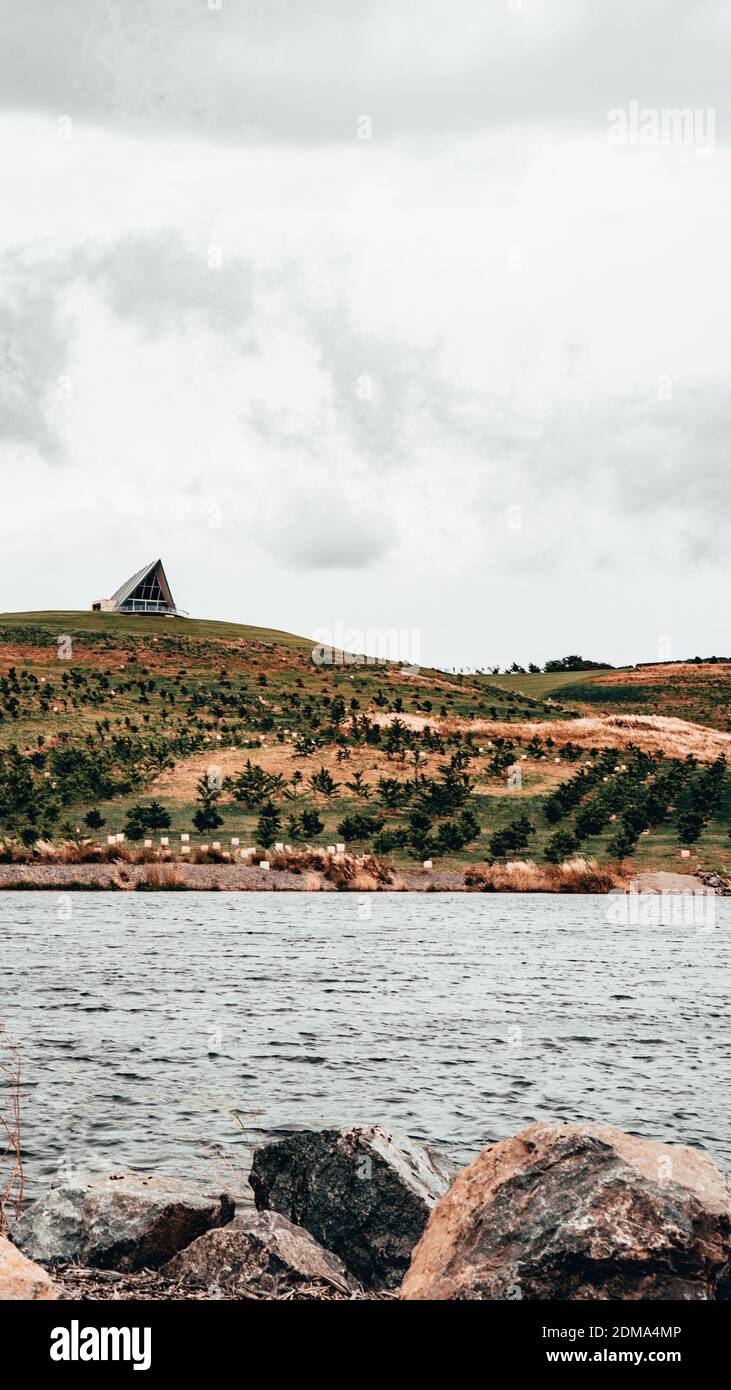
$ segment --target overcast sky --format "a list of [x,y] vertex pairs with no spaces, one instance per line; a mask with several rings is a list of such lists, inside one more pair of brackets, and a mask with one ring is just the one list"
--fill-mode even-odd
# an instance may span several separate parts
[[[0,610],[86,607],[161,554],[178,604],[194,614],[303,632],[409,630],[419,660],[448,666],[537,661],[575,651],[617,663],[731,650],[727,617],[731,331],[731,145],[728,138],[731,5],[707,0],[281,0],[54,0],[29,0],[0,8]],[[643,113],[692,107],[699,116],[667,138],[616,124],[635,101]]]

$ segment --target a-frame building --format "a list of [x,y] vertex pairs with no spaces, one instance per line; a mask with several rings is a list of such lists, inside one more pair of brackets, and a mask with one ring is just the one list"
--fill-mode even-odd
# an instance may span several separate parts
[[110,599],[97,601],[92,604],[92,611],[105,611],[122,613],[153,614],[168,616],[179,616],[181,611],[176,608],[161,559],[157,559],[144,567],[123,584]]

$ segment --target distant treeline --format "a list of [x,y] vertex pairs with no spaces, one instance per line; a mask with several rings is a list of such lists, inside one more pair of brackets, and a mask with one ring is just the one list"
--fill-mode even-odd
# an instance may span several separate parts
[[[697,656],[679,659],[685,664],[722,664],[731,663],[731,656],[713,656],[703,657]],[[664,661],[641,662],[635,663],[635,669],[640,669],[645,667],[649,667],[667,665],[678,665],[678,658],[670,660]]]
[[[588,660],[576,654],[547,661],[543,668],[534,663],[529,663],[526,668],[515,662],[509,667],[505,668],[504,674],[533,674],[563,672],[569,672],[602,669],[608,670],[615,669],[610,663],[600,661]],[[495,667],[492,673],[497,675],[499,668]]]
[[[618,669],[611,663],[585,659],[579,655],[573,654],[565,657],[547,661],[542,668],[534,663],[529,663],[526,668],[515,662],[510,666],[505,668],[503,674],[528,674],[553,673],[594,670],[607,670]],[[634,663],[634,669],[639,669],[667,665],[677,665],[680,659],[686,664],[723,664],[731,662],[731,656],[713,656],[704,657],[698,656],[679,659],[647,661]],[[499,674],[499,667],[494,667],[491,674]]]

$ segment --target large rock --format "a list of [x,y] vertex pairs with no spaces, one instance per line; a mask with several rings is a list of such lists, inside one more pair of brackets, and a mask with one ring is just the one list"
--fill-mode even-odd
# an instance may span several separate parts
[[320,1244],[337,1254],[356,1278],[367,1287],[396,1287],[408,1266],[412,1250],[422,1232],[434,1203],[448,1188],[452,1172],[425,1147],[408,1138],[391,1134],[378,1125],[341,1130],[306,1131],[255,1150],[250,1180],[258,1209],[277,1210],[297,1225],[304,1226]]
[[4,1237],[0,1235],[0,1301],[31,1300],[54,1300],[61,1297],[61,1291],[44,1270],[24,1255],[17,1247]]
[[225,1195],[214,1196],[198,1192],[176,1180],[128,1172],[118,1172],[107,1175],[82,1174],[61,1178],[24,1213],[13,1232],[13,1239],[31,1258],[52,1265],[71,1261],[93,1267],[129,1271],[159,1266],[206,1231],[232,1220],[235,1204]]
[[725,1180],[709,1156],[697,1150],[634,1138],[611,1126],[587,1123],[535,1123],[515,1137],[486,1148],[455,1180],[448,1194],[439,1202],[416,1249],[401,1290],[404,1299],[651,1300],[719,1298],[731,1255],[731,1204]]
[[344,1296],[356,1292],[358,1286],[335,1255],[321,1247],[307,1231],[294,1225],[279,1213],[268,1211],[252,1213],[237,1217],[226,1227],[207,1232],[162,1267],[162,1274],[193,1288],[215,1288],[230,1297],[269,1296],[300,1287],[304,1284],[332,1287]]

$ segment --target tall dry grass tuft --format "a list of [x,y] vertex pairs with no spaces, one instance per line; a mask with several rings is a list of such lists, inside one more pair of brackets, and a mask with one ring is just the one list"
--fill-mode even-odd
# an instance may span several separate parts
[[328,858],[324,873],[325,878],[339,890],[352,889],[361,884],[365,885],[358,891],[376,891],[380,888],[391,884],[391,872],[385,864],[374,855],[359,857],[348,855],[339,855]]
[[21,1074],[20,1059],[18,1047],[10,1038],[4,1025],[0,1023],[0,1142],[4,1146],[0,1155],[0,1235],[7,1231],[7,1209],[12,1210],[16,1219],[21,1215],[24,1187],[21,1138],[20,1078]]
[[599,866],[595,861],[576,858],[557,865],[538,865],[531,861],[515,861],[499,864],[469,866],[465,871],[464,878],[466,886],[489,892],[608,893],[622,882],[615,872],[608,868]]
[[232,862],[229,854],[228,858],[224,857],[225,852],[221,850],[205,849],[200,846],[194,846],[190,855],[186,857],[186,862],[191,862],[199,864],[222,864]]
[[378,891],[381,885],[376,877],[365,870],[357,870],[349,881],[347,886],[354,891],[361,892],[371,892]]
[[25,847],[11,841],[0,842],[0,863],[13,864],[66,864],[134,862],[134,855],[122,845],[104,846],[97,844],[68,841],[55,846],[48,842],[38,842],[32,847]]
[[357,856],[348,854],[329,855],[326,851],[317,849],[279,851],[269,856],[272,869],[288,871],[293,874],[320,875],[339,890],[354,889],[361,891],[375,891],[391,884],[391,872],[385,863],[374,855]]
[[184,878],[172,864],[147,864],[144,874],[136,883],[136,891],[167,891],[182,890],[186,887]]
[[62,846],[53,854],[46,856],[58,862],[74,864],[82,863],[125,863],[134,862],[134,854],[121,845],[109,846],[103,846],[96,844],[89,844],[81,845],[70,843]]

